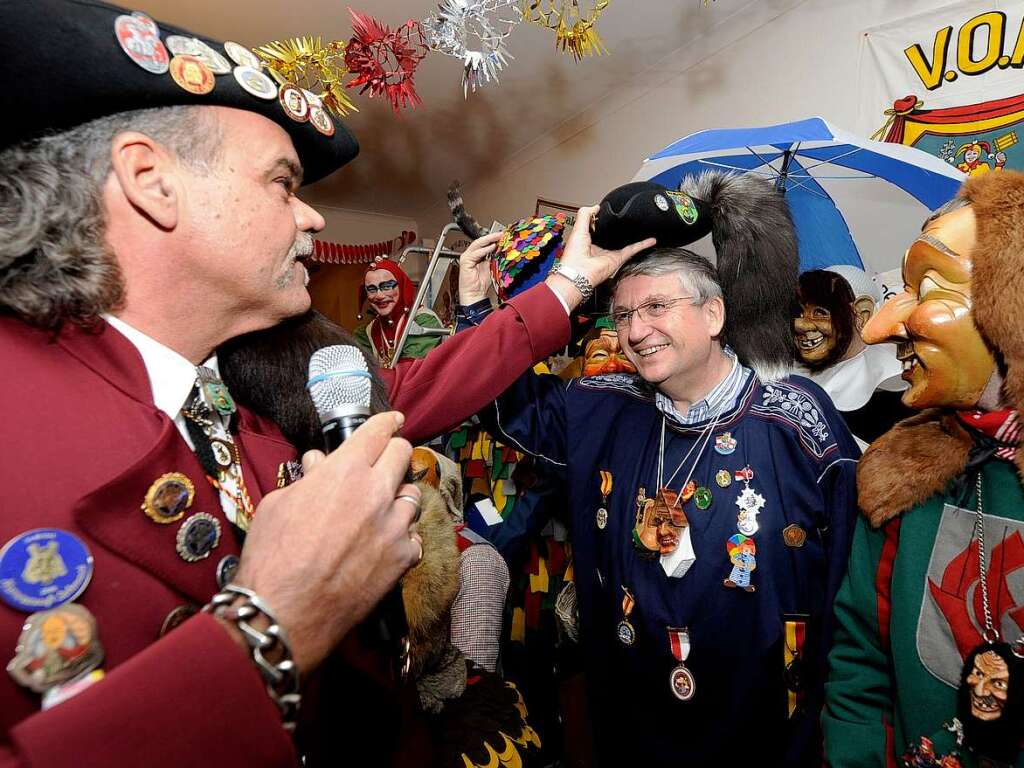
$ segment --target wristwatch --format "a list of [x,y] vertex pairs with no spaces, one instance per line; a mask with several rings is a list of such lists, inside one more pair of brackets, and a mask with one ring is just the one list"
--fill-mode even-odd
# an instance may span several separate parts
[[590,300],[594,293],[594,287],[584,275],[572,267],[560,263],[552,270],[552,274],[558,274],[566,278],[571,281],[580,293],[584,301]]

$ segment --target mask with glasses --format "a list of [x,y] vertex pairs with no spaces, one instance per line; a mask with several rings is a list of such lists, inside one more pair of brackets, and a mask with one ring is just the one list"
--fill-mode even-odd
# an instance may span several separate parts
[[393,279],[382,282],[376,285],[371,284],[365,286],[366,293],[369,295],[373,295],[380,291],[387,291],[395,289],[398,285],[398,280]]
[[648,321],[662,317],[668,313],[675,306],[684,301],[693,301],[699,297],[693,296],[683,296],[670,299],[660,299],[647,301],[631,309],[618,309],[610,313],[609,317],[617,329],[624,329],[629,327],[635,314],[642,321]]

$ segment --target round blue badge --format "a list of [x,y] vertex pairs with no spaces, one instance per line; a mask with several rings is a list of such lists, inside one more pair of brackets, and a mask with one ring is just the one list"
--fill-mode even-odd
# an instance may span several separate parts
[[73,601],[86,589],[93,572],[93,559],[85,543],[71,533],[58,529],[35,529],[23,533],[8,541],[0,552],[0,598],[16,609],[31,613],[50,609]]

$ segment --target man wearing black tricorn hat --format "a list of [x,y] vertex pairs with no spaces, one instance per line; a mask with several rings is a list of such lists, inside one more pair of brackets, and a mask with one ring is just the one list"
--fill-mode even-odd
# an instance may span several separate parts
[[[792,766],[819,764],[818,720],[831,627],[831,602],[845,568],[855,510],[854,471],[859,450],[824,392],[810,381],[787,374],[794,361],[791,327],[797,272],[796,239],[783,195],[755,176],[706,174],[673,191],[653,183],[631,183],[610,193],[600,205],[593,240],[610,248],[652,234],[660,245],[626,264],[616,277],[610,311],[621,346],[638,373],[597,375],[565,383],[556,377],[527,375],[498,399],[487,419],[495,437],[531,454],[565,483],[570,502],[578,626],[590,691],[589,711],[602,765],[705,766],[741,761]],[[718,266],[681,247],[711,232]]]
[[[402,484],[411,448],[394,433],[420,439],[457,422],[495,395],[506,380],[566,343],[567,313],[579,300],[572,283],[558,276],[426,360],[388,372],[392,403],[409,415],[376,415],[333,455],[307,454],[305,477],[274,493],[293,473],[295,453],[274,425],[235,402],[218,376],[216,348],[228,338],[273,325],[310,307],[302,262],[324,220],[295,195],[300,184],[324,177],[356,156],[358,144],[345,128],[293,85],[275,83],[242,46],[203,39],[112,5],[64,0],[8,0],[0,4],[0,42],[6,59],[0,149],[0,353],[6,367],[2,394],[5,455],[0,463],[0,643],[9,673],[0,679],[0,763],[34,765],[294,765],[299,755],[290,733],[331,720],[331,735],[344,742],[349,703],[328,712],[308,695],[322,662],[423,552],[414,524],[420,502],[416,487]],[[565,256],[581,280],[598,283],[637,249],[602,253],[581,234]],[[504,372],[451,398],[451,358],[480,366],[498,344],[510,348]]]

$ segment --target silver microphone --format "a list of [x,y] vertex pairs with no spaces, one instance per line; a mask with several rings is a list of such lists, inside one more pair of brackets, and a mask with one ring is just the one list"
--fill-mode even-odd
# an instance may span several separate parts
[[335,449],[369,418],[370,412],[372,378],[362,352],[356,347],[349,345],[334,345],[319,349],[310,357],[307,387],[321,422],[325,448],[328,453]]

